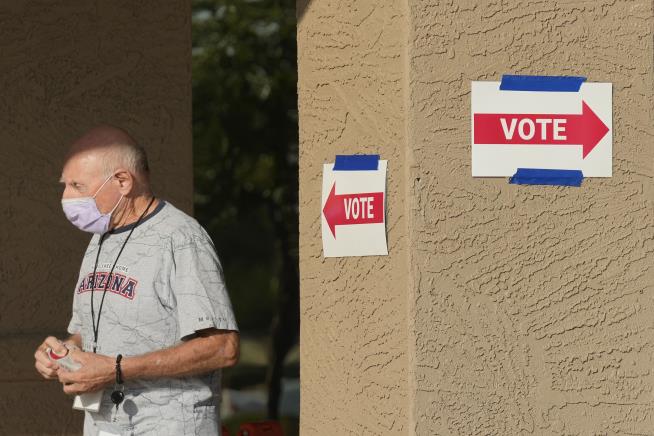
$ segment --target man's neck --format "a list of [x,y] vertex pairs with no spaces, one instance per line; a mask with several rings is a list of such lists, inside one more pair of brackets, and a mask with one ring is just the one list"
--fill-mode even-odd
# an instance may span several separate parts
[[110,229],[113,229],[125,226],[136,222],[142,214],[145,216],[153,211],[161,200],[155,199],[154,200],[144,215],[145,208],[147,208],[153,198],[153,196],[150,192],[137,197],[129,198],[126,197],[122,200],[125,204],[121,207],[112,215]]

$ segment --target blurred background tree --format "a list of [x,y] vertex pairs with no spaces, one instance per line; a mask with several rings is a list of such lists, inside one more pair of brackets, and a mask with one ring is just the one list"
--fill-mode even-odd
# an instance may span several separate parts
[[242,363],[224,372],[224,387],[238,388],[265,382],[267,393],[267,413],[270,418],[278,418],[281,379],[286,356],[296,343],[299,335],[298,212],[298,142],[296,40],[295,0],[193,0],[193,126],[195,193],[195,215],[212,237],[222,262],[231,298],[242,335],[267,348],[269,358],[267,368],[253,368],[242,353]]

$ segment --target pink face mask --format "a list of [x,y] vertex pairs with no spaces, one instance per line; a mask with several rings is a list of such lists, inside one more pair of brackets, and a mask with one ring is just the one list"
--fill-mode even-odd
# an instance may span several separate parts
[[109,176],[92,197],[87,197],[68,199],[62,199],[62,206],[64,213],[70,222],[81,230],[92,233],[103,234],[108,230],[110,223],[111,216],[123,199],[123,194],[117,203],[109,213],[103,214],[98,210],[95,198],[100,191],[104,186],[114,175]]

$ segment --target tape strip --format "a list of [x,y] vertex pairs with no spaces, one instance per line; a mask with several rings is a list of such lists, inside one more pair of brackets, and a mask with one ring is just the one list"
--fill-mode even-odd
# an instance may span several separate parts
[[516,173],[509,179],[509,184],[536,185],[571,186],[580,187],[584,177],[581,170],[569,170],[547,169],[518,168]]
[[380,156],[377,154],[372,155],[336,155],[333,170],[336,171],[374,171],[378,170]]
[[586,77],[578,76],[541,76],[519,75],[503,75],[499,90],[528,91],[563,92],[578,92],[582,83],[586,81]]

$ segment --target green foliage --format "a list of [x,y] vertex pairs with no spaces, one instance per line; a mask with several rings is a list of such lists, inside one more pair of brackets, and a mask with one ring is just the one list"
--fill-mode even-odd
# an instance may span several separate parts
[[275,310],[280,280],[280,238],[291,238],[285,242],[293,249],[292,258],[297,261],[297,115],[296,22],[294,1],[248,0],[193,0],[193,117],[195,204],[196,216],[213,238],[224,268],[230,294],[241,330],[260,331],[268,328]]

